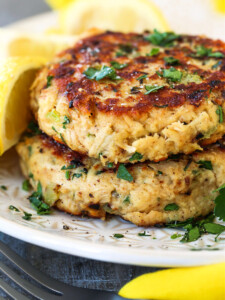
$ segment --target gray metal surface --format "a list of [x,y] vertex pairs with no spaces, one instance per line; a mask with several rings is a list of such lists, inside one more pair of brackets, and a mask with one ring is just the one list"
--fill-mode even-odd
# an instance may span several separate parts
[[[111,291],[118,291],[125,283],[138,276],[147,272],[153,272],[159,269],[157,268],[149,268],[116,264],[107,263],[71,256],[46,249],[23,242],[2,233],[0,233],[0,239],[6,243],[27,261],[37,268],[39,270],[50,276],[63,282],[74,286],[97,289]],[[31,16],[48,10],[47,5],[41,0],[0,0],[0,26],[6,25],[23,18]],[[4,293],[0,290],[0,298],[8,299]],[[4,275],[0,273],[0,278],[9,283],[9,282]],[[4,258],[0,254],[0,260]],[[15,284],[9,284],[15,288]],[[20,292],[24,293],[22,290],[18,289]],[[24,274],[22,277],[27,278]]]

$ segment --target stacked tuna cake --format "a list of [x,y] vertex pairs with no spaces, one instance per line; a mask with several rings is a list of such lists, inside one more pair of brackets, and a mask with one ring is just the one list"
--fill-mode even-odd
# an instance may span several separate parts
[[40,128],[45,134],[23,139],[17,147],[21,160],[22,169],[25,175],[32,173],[31,183],[35,188],[39,180],[41,184],[45,200],[48,204],[76,215],[85,214],[90,216],[104,218],[106,213],[115,214],[138,225],[151,225],[206,215],[213,210],[215,194],[211,192],[224,183],[225,173],[225,153],[221,145],[225,129],[224,113],[225,85],[225,43],[202,37],[178,35],[171,33],[160,33],[155,31],[141,34],[125,34],[114,32],[99,33],[81,40],[71,49],[65,51],[59,55],[39,73],[33,85],[31,106]]

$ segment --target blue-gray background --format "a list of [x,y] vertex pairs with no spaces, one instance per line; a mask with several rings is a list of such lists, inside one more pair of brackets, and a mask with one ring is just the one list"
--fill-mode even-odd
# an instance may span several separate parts
[[[146,272],[152,272],[156,270],[156,268],[148,268],[115,264],[105,263],[63,254],[52,251],[23,242],[8,236],[0,232],[0,239],[6,243],[38,269],[57,279],[73,285],[98,289],[118,291],[121,286],[133,278]],[[0,27],[27,17],[37,14],[45,12],[49,10],[48,6],[41,0],[0,0]],[[0,295],[7,299],[8,299],[4,293],[0,291]],[[0,272],[0,278],[6,279]],[[0,260],[5,260],[1,255],[0,256]]]

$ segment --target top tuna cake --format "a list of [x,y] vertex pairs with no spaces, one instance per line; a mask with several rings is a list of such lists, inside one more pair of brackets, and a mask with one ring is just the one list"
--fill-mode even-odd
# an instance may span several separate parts
[[99,158],[103,164],[110,162],[135,162],[144,160],[159,161],[178,153],[190,153],[196,150],[201,150],[204,145],[212,143],[221,138],[225,131],[224,113],[225,109],[225,44],[221,41],[198,36],[177,35],[173,33],[161,33],[155,30],[154,32],[144,32],[143,34],[111,32],[102,32],[82,39],[72,48],[67,50],[60,54],[50,63],[40,71],[33,85],[31,106],[40,127],[45,133],[74,150],[92,157]]

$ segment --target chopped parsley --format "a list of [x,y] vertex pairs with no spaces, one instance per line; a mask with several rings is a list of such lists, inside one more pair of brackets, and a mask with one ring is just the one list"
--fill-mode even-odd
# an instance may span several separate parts
[[121,79],[121,77],[117,75],[115,69],[111,67],[106,66],[102,66],[101,69],[97,69],[92,67],[90,67],[85,71],[83,73],[88,79],[92,79],[98,81],[104,78],[107,78],[113,80],[117,80]]
[[74,176],[76,178],[80,178],[82,175],[82,173],[75,173],[72,175],[72,179],[74,179]]
[[98,170],[98,172],[97,170],[95,174],[98,175],[99,175],[105,172],[105,170]]
[[74,169],[78,166],[76,164],[72,164],[68,166],[65,166],[65,165],[60,169],[63,170],[69,170]]
[[125,236],[123,234],[119,234],[117,233],[113,235],[115,238],[120,239],[118,238],[123,238]]
[[51,213],[50,206],[43,202],[42,187],[40,182],[39,180],[37,187],[37,191],[33,192],[31,196],[28,197],[29,200],[32,206],[37,212],[40,215],[44,215],[49,214]]
[[151,53],[146,54],[146,56],[156,56],[160,51],[160,49],[158,48],[152,48],[150,52]]
[[207,232],[212,234],[216,234],[218,235],[225,231],[225,226],[220,224],[212,223],[207,223],[203,225],[203,226],[206,231]]
[[164,61],[166,62],[166,65],[175,65],[179,64],[179,60],[173,57],[164,57]]
[[139,81],[147,78],[147,74],[144,74],[140,76],[136,79]]
[[136,152],[130,157],[129,161],[132,161],[130,162],[135,161],[140,161],[143,157],[143,155],[138,152]]
[[122,53],[124,53],[123,56],[126,52],[126,54],[131,54],[136,48],[130,44],[121,44],[120,43],[119,48]]
[[173,67],[168,68],[170,69],[164,69],[163,68],[162,73],[158,72],[156,73],[161,77],[163,77],[168,79],[173,82],[177,82],[181,81],[183,74],[182,72],[178,70]]
[[113,68],[118,69],[119,69],[119,70],[124,68],[128,66],[128,64],[127,63],[121,64],[120,63],[115,61],[111,61],[111,63],[110,63]]
[[170,235],[172,236],[169,238],[174,239],[181,237],[183,235],[179,234],[175,233],[176,234]]
[[61,133],[60,133],[56,130],[54,126],[52,126],[52,129],[58,134],[59,134],[60,137],[63,143],[66,144],[66,142]]
[[178,39],[179,39],[180,36],[172,32],[164,32],[162,33],[160,32],[156,29],[154,29],[153,33],[145,37],[145,41],[146,40],[152,43],[152,44],[164,47],[168,47],[172,46],[174,41]]
[[145,231],[143,232],[138,233],[138,236],[150,236],[152,235],[146,234],[146,231]]
[[65,173],[65,178],[68,180],[70,180],[70,174],[71,174],[69,170],[68,169]]
[[191,159],[189,160],[188,161],[185,167],[184,166],[184,171],[188,171],[187,170],[189,167],[192,161]]
[[145,85],[145,88],[147,92],[146,91],[145,95],[152,93],[153,92],[159,91],[158,90],[163,88],[164,86],[163,85],[161,86],[156,85],[152,86],[148,85]]
[[64,122],[62,123],[63,125],[63,129],[66,129],[66,125],[70,123],[70,119],[66,116],[64,116]]
[[46,86],[47,88],[51,86],[52,81],[54,77],[52,76],[47,76],[47,85]]
[[31,220],[32,214],[28,213],[24,211],[23,214],[24,212],[24,216],[22,218],[26,220]]
[[184,243],[185,242],[191,242],[195,241],[199,239],[201,235],[200,230],[198,226],[196,226],[188,230],[180,241],[180,242]]
[[13,211],[19,212],[19,209],[12,205],[11,206],[10,204],[9,209]]
[[128,171],[124,164],[120,164],[118,170],[117,174],[117,178],[125,180],[131,182],[133,181],[133,177]]
[[225,184],[224,184],[219,188],[216,190],[219,191],[219,195],[216,197],[215,201],[215,205],[214,212],[215,216],[219,218],[221,220],[225,221],[225,188],[224,186]]
[[223,110],[221,106],[218,106],[217,110],[216,111],[216,112],[219,117],[219,123],[223,123]]
[[129,204],[130,202],[130,196],[126,196],[124,200],[123,201],[124,204]]
[[7,187],[5,185],[1,185],[0,188],[1,189],[5,191],[7,190]]
[[30,182],[29,184],[29,180],[24,180],[22,184],[22,189],[25,191],[29,191],[31,187]]
[[36,123],[33,121],[31,121],[28,125],[28,129],[30,130],[33,135],[37,135],[41,133],[41,131],[38,127],[37,123]]
[[209,170],[213,170],[213,167],[211,161],[206,161],[208,160],[203,161],[205,160],[201,160],[196,163],[199,164],[199,168],[203,168]]
[[108,168],[113,168],[114,167],[114,163],[110,162],[108,162],[107,165]]
[[224,56],[224,54],[220,52],[214,52],[213,53],[212,48],[207,48],[202,45],[196,47],[196,52],[190,56],[197,58],[209,57],[216,58],[223,58]]
[[164,207],[165,212],[166,211],[174,211],[179,210],[179,206],[175,203],[172,203],[167,205]]

